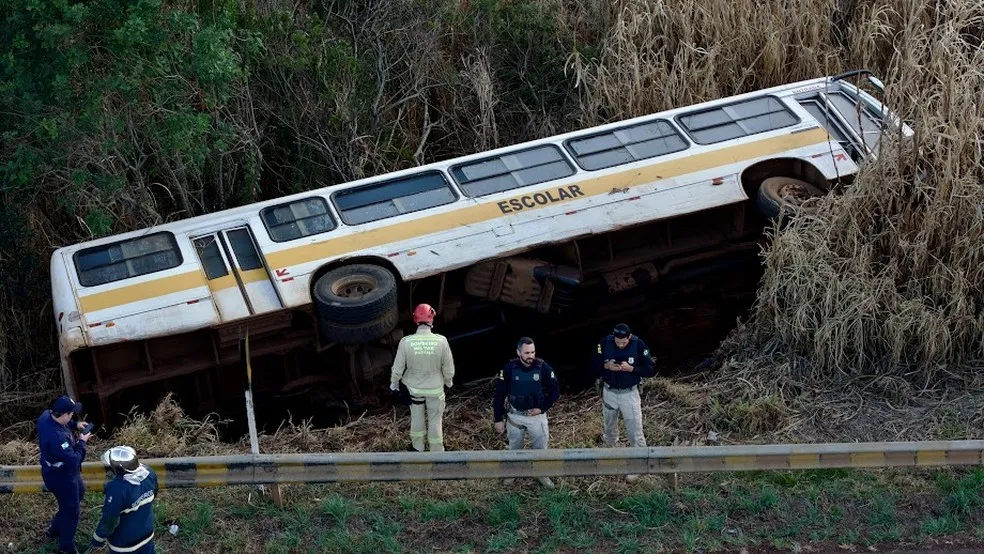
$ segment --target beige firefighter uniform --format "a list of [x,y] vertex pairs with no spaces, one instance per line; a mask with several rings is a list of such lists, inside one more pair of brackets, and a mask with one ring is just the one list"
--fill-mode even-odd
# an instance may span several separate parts
[[391,386],[397,386],[402,381],[411,394],[411,414],[410,435],[413,448],[418,451],[424,451],[424,437],[426,436],[430,451],[444,451],[443,438],[443,414],[445,406],[444,386],[451,387],[453,382],[454,366],[450,347],[446,338],[442,335],[432,332],[430,325],[420,324],[415,334],[403,338],[399,343],[392,368],[391,379]]

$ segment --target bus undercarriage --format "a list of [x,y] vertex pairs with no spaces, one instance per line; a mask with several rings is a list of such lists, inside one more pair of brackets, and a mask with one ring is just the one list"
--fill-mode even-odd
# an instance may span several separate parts
[[[399,313],[408,315],[414,303],[430,302],[437,310],[436,330],[449,337],[455,356],[458,382],[492,375],[513,353],[512,345],[518,336],[529,335],[537,339],[539,353],[553,362],[564,385],[575,388],[587,385],[586,362],[595,343],[618,321],[627,320],[663,362],[710,353],[751,303],[761,270],[758,258],[765,221],[748,201],[540,248],[399,285]],[[414,328],[406,316],[384,337],[361,344],[329,343],[319,331],[319,320],[314,303],[300,309],[282,310],[207,329],[77,351],[71,355],[71,372],[78,394],[85,404],[99,410],[90,416],[113,428],[131,408],[149,409],[169,391],[186,411],[197,416],[216,411],[234,422],[242,420],[245,381],[239,340],[249,333],[253,388],[258,420],[275,425],[286,417],[315,417],[326,425],[352,414],[388,408],[388,375],[397,343]]]

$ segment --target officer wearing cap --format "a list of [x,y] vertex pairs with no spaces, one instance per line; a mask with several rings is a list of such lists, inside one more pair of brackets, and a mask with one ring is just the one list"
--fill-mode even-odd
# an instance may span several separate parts
[[[559,383],[550,365],[536,356],[535,344],[531,338],[523,337],[518,340],[516,347],[517,358],[510,360],[496,377],[493,404],[494,426],[497,433],[507,433],[510,451],[524,448],[525,436],[529,434],[533,449],[547,449],[549,440],[549,431],[546,413],[559,397]],[[553,489],[554,485],[550,477],[539,477],[539,481],[545,488]],[[503,484],[510,484],[513,479],[504,479]]]
[[74,432],[81,432],[87,425],[85,421],[75,422],[73,417],[82,411],[82,404],[63,394],[54,400],[50,408],[44,411],[37,420],[37,426],[42,480],[46,488],[55,495],[58,505],[58,509],[46,532],[48,539],[58,539],[60,553],[76,553],[75,538],[85,487],[81,474],[81,467],[86,455],[86,442],[90,439],[91,433],[75,436]]
[[155,553],[154,538],[154,527],[155,521],[153,503],[158,492],[158,480],[154,471],[140,462],[134,449],[128,446],[117,446],[108,450],[102,455],[101,460],[113,477],[104,487],[105,497],[101,517],[92,538],[91,549],[99,549],[108,546],[110,551],[137,554],[151,554]]
[[[644,434],[639,389],[641,379],[655,375],[655,368],[648,348],[642,340],[632,335],[629,325],[621,323],[614,327],[613,332],[600,342],[592,364],[597,375],[603,383],[602,402],[604,429],[603,441],[606,447],[614,447],[618,437],[618,416],[622,415],[630,445],[634,447],[643,447],[647,446]],[[630,481],[637,479],[638,475],[627,475],[626,479]]]

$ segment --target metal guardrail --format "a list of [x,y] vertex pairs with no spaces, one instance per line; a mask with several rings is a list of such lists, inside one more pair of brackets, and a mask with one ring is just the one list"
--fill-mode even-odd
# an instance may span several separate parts
[[[849,443],[683,447],[615,448],[428,452],[289,454],[272,454],[150,459],[143,461],[156,470],[161,488],[178,488],[287,483],[326,483],[346,481],[384,481],[474,479],[520,477],[609,475],[840,468],[935,467],[981,465],[984,460],[984,440],[958,441]],[[36,493],[44,490],[39,466],[0,466],[0,493]],[[100,490],[108,475],[99,462],[83,463],[83,476],[89,490]]]

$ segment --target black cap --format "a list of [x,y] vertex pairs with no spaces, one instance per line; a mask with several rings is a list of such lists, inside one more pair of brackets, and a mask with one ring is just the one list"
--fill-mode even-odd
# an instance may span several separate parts
[[68,413],[78,413],[82,411],[82,404],[65,395],[61,395],[52,403],[52,412],[63,414]]
[[614,327],[613,332],[614,337],[619,338],[627,338],[631,332],[628,324],[620,323]]

